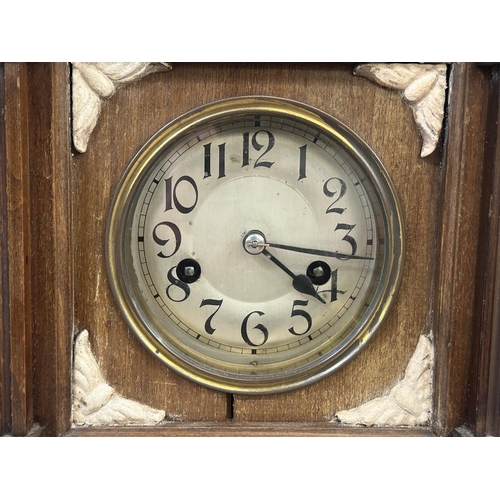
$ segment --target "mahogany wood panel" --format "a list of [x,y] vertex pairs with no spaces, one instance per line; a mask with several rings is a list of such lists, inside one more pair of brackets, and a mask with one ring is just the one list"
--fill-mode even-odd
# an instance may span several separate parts
[[439,259],[436,288],[435,321],[436,355],[434,401],[434,430],[439,434],[447,435],[463,423],[467,405],[467,384],[471,358],[473,330],[474,296],[477,291],[475,287],[481,201],[482,168],[484,155],[486,112],[488,92],[488,79],[485,73],[472,64],[453,64],[450,81],[446,145],[443,155],[443,192],[442,213],[440,222]]
[[9,433],[11,428],[10,373],[10,350],[9,317],[8,263],[7,204],[6,179],[7,174],[6,149],[5,102],[5,75],[3,62],[0,66],[0,111],[0,155],[0,315],[0,432],[0,436]]
[[29,102],[30,194],[31,264],[31,293],[33,341],[33,379],[35,418],[45,429],[46,435],[59,435],[65,433],[70,424],[71,396],[71,363],[73,320],[73,293],[70,203],[71,189],[71,157],[69,71],[68,65],[63,63],[36,63],[28,65]]
[[475,303],[476,321],[472,368],[470,380],[468,425],[474,430],[474,434],[480,436],[491,435],[500,436],[500,255],[500,129],[499,125],[500,113],[500,88],[499,67],[491,69],[491,77],[486,128],[484,171],[482,186],[482,202],[479,223],[479,238]]
[[9,240],[3,287],[3,299],[5,303],[3,323],[10,338],[3,344],[7,351],[4,361],[9,364],[10,374],[7,380],[6,394],[10,394],[10,402],[4,406],[10,413],[7,418],[9,422],[9,431],[14,435],[26,435],[33,423],[32,374],[31,302],[30,271],[31,273],[30,184],[28,134],[28,83],[25,65],[16,63],[5,64],[5,93],[8,98],[5,102],[5,182],[6,204],[5,234]]
[[227,97],[256,94],[281,96],[302,101],[322,109],[337,117],[365,139],[381,158],[393,179],[401,199],[408,232],[408,251],[401,292],[389,318],[371,345],[346,367],[321,382],[302,390],[276,396],[254,397],[234,397],[234,421],[322,421],[330,419],[336,411],[357,405],[388,390],[400,379],[421,334],[429,332],[432,290],[433,263],[435,259],[439,185],[439,153],[423,160],[419,157],[420,141],[410,110],[396,93],[352,75],[353,64],[175,64],[172,72],[153,75],[119,91],[105,105],[99,122],[90,140],[87,153],[74,157],[73,217],[75,260],[75,319],[77,329],[88,328],[96,356],[109,383],[126,396],[165,410],[175,418],[186,420],[218,420],[232,414],[225,395],[202,388],[175,375],[153,358],[127,329],[113,300],[107,279],[104,256],[105,227],[111,196],[126,166],[145,141],[162,126],[180,114],[204,103]]
[[153,428],[128,427],[76,428],[69,431],[68,436],[100,437],[112,434],[118,436],[128,437],[133,436],[139,437],[156,436],[180,437],[191,436],[229,437],[233,436],[266,437],[360,437],[431,437],[436,436],[430,429],[422,427],[406,428],[375,428],[361,427],[357,428],[343,427],[321,422],[293,423],[276,422],[272,423],[246,422],[229,422],[221,423],[199,422],[187,422],[185,423],[169,423]]

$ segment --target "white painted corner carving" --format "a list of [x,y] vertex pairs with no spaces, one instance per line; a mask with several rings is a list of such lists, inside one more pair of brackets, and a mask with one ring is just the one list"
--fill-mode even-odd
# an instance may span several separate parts
[[104,101],[110,98],[118,88],[141,79],[148,74],[165,71],[170,71],[172,67],[170,63],[123,62],[119,63],[101,62],[74,62],[72,66],[72,82],[73,142],[76,150],[81,153],[85,152],[91,134],[96,125]]
[[73,384],[72,419],[73,426],[128,425],[157,425],[165,419],[166,413],[135,401],[127,399],[121,396],[106,382],[92,353],[87,330],[83,330],[76,338],[74,352]]
[[432,383],[434,351],[432,341],[428,336],[421,335],[415,351],[407,366],[403,379],[392,388],[388,394],[365,403],[356,408],[338,412],[333,421],[351,425],[378,426],[413,426],[424,425],[429,422],[432,403]]
[[446,74],[447,68],[446,64],[366,64],[355,67],[354,75],[364,77],[378,84],[391,89],[400,91],[402,98],[412,109],[415,123],[423,141],[421,152],[422,157],[428,156],[435,150],[438,143],[444,117],[445,95],[447,84]]

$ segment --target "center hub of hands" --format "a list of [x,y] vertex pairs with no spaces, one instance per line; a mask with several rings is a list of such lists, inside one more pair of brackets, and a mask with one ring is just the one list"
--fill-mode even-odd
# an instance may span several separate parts
[[262,253],[266,246],[266,241],[265,237],[263,233],[257,230],[252,230],[245,235],[243,239],[243,246],[246,252],[250,254],[255,255]]

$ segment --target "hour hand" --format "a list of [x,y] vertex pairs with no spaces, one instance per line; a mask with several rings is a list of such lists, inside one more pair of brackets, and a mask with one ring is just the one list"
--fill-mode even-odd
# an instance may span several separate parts
[[310,278],[302,274],[296,275],[266,249],[262,249],[262,254],[266,256],[272,262],[289,275],[292,279],[292,284],[295,289],[299,292],[314,297],[324,304],[326,303],[318,294],[315,289],[313,284],[310,279]]
[[314,297],[324,304],[325,302],[317,293],[312,282],[308,276],[304,275],[296,275],[278,259],[268,251],[264,245],[266,241],[264,234],[256,229],[246,234],[243,240],[243,246],[246,252],[253,255],[263,254],[276,265],[292,278],[292,286],[299,292]]

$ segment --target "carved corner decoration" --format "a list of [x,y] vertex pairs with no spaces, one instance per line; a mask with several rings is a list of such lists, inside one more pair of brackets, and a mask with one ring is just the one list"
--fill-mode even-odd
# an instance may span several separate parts
[[433,348],[432,342],[429,337],[421,335],[415,351],[407,366],[403,379],[386,395],[372,400],[363,404],[356,408],[338,412],[335,416],[334,421],[350,425],[377,426],[415,426],[427,424],[430,417],[432,398]]
[[355,67],[354,75],[364,77],[378,84],[391,89],[400,91],[403,99],[411,108],[417,128],[423,140],[421,152],[421,157],[425,157],[431,154],[436,148],[442,127],[445,103],[445,93],[447,85],[446,74],[447,68],[446,64],[366,64]]
[[87,330],[83,330],[76,338],[74,354],[72,420],[73,426],[93,426],[106,425],[110,426],[123,425],[156,425],[166,419],[166,413],[135,401],[129,400],[119,395],[115,391],[104,379],[91,349]]
[[86,152],[88,141],[100,114],[103,102],[111,97],[118,88],[141,79],[147,75],[158,72],[169,71],[173,68],[170,63],[148,63],[140,62],[118,63],[101,62],[97,63],[85,62],[76,62],[72,64],[73,132],[73,142],[76,150],[81,153]]

